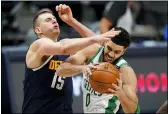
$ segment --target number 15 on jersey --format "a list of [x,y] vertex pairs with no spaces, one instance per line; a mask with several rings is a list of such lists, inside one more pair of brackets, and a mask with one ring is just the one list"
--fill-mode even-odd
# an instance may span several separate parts
[[59,90],[61,90],[63,87],[65,79],[65,77],[59,76],[58,77],[55,73],[55,77],[54,75],[52,83],[51,86],[51,88],[55,88]]

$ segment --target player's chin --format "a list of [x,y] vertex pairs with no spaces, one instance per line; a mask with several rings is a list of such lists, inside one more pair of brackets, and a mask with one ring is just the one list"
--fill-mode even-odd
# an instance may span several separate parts
[[53,30],[53,33],[56,34],[60,34],[60,30]]
[[53,29],[53,32],[60,33],[60,30],[58,29]]

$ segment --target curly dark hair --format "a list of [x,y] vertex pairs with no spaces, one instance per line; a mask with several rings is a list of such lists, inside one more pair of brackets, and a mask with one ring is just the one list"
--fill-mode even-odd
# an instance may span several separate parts
[[118,45],[124,46],[124,48],[126,48],[130,46],[131,42],[131,36],[130,35],[124,28],[120,27],[116,27],[113,29],[118,30],[120,30],[121,31],[119,35],[115,36],[112,40],[112,42],[113,42]]

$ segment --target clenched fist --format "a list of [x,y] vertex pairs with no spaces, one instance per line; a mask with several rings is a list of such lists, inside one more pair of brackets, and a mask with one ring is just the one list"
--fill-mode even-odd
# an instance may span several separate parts
[[64,21],[66,23],[70,23],[72,21],[73,17],[71,9],[68,5],[62,4],[56,6],[56,10],[58,13],[58,14],[62,21]]

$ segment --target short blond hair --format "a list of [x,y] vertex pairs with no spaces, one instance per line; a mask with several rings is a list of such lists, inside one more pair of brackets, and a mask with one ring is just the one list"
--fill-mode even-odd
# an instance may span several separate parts
[[55,14],[52,12],[53,11],[47,8],[44,8],[40,10],[35,16],[33,20],[33,26],[34,30],[37,25],[38,19],[38,17],[42,14],[47,13],[51,13],[53,15]]

